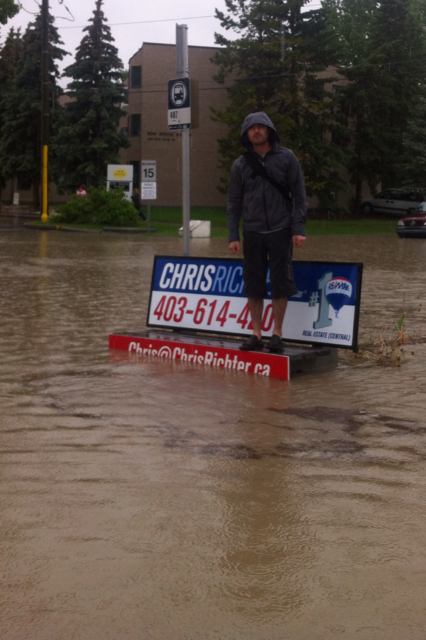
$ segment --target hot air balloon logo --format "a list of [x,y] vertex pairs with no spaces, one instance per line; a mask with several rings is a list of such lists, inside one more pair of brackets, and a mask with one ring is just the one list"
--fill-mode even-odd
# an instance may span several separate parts
[[347,304],[352,295],[352,285],[350,281],[345,278],[339,277],[335,277],[330,279],[326,286],[325,294],[328,302],[333,308],[335,312],[335,317],[338,318],[338,314],[341,308],[346,304]]

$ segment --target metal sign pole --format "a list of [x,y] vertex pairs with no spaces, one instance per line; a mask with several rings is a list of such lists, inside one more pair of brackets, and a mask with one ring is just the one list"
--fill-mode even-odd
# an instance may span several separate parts
[[42,210],[41,221],[45,223],[48,221],[48,155],[49,133],[49,38],[48,34],[49,18],[49,4],[48,0],[42,0],[42,48],[41,71],[42,82],[41,115],[41,124],[42,168]]
[[[189,129],[182,129],[182,151],[183,207],[183,234],[184,256],[190,256],[190,160]],[[176,52],[177,74],[179,78],[189,78],[188,53],[188,29],[187,25],[176,25]]]
[[151,232],[151,201],[157,200],[157,165],[155,160],[141,160],[141,191],[142,200],[147,200],[147,216],[148,228],[147,230],[148,236]]

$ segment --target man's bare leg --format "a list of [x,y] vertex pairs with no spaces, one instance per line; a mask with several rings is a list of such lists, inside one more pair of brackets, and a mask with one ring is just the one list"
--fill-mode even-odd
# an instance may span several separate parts
[[288,301],[287,297],[283,298],[278,298],[272,299],[272,304],[274,321],[274,325],[273,334],[275,334],[282,338],[282,327],[284,319]]
[[263,310],[263,298],[257,298],[249,297],[248,300],[249,307],[253,328],[253,334],[256,335],[260,341],[262,336],[261,331],[262,318]]

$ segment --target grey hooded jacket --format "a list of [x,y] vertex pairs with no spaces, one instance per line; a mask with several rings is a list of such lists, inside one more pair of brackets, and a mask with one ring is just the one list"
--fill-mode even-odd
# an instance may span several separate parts
[[248,231],[267,232],[292,226],[294,235],[305,235],[306,210],[307,206],[305,187],[300,165],[295,155],[290,149],[279,146],[280,138],[268,116],[263,111],[247,115],[242,128],[241,143],[254,154],[253,147],[248,138],[247,131],[253,124],[263,124],[271,129],[269,140],[272,148],[264,157],[264,166],[269,176],[282,185],[291,193],[293,202],[292,207],[281,192],[266,179],[254,174],[246,159],[243,155],[236,160],[232,168],[229,185],[227,206],[229,237],[229,242],[238,241],[241,215],[243,216],[243,229]]

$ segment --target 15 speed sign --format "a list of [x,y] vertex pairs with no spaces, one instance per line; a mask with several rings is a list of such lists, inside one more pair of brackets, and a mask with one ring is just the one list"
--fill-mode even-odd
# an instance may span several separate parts
[[141,160],[141,182],[157,182],[156,172],[157,174],[156,161],[152,160]]

